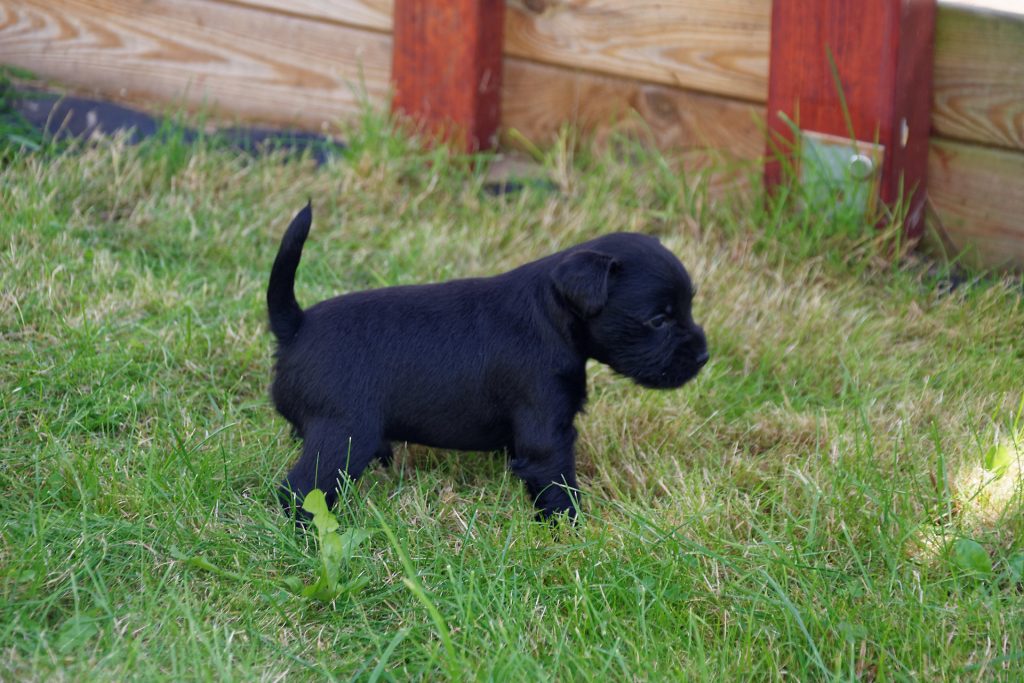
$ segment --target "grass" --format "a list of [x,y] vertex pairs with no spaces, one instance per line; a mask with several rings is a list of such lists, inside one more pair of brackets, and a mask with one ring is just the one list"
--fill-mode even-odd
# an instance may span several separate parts
[[[557,144],[546,159],[559,191],[536,187],[495,199],[482,192],[484,159],[476,163],[419,148],[372,115],[351,131],[345,159],[318,169],[309,160],[253,159],[171,137],[136,148],[105,140],[60,154],[16,154],[0,171],[0,651],[3,680],[762,680],[1019,680],[1024,668],[1024,530],[1019,455],[1024,369],[1024,304],[1019,279],[989,276],[948,293],[940,269],[893,252],[874,230],[841,216],[798,211],[792,196],[764,203],[747,191],[711,199],[702,180],[638,148],[582,153]],[[369,530],[340,579],[367,579],[365,586],[327,603],[302,599],[281,587],[290,576],[311,584],[319,566],[316,533],[297,533],[278,510],[272,489],[299,450],[266,398],[272,352],[263,303],[266,278],[282,229],[309,196],[317,213],[299,276],[298,299],[307,304],[343,291],[498,272],[612,228],[655,233],[682,258],[700,287],[694,316],[707,328],[713,360],[696,381],[674,393],[646,391],[595,364],[588,411],[580,419],[579,460],[586,518],[576,530],[534,524],[528,500],[497,455],[446,453],[400,444],[393,469],[372,471],[348,491],[336,512],[342,530]],[[999,442],[1014,456],[995,469],[991,449]]]
[[16,100],[25,95],[17,91],[11,79],[30,80],[32,74],[0,64],[0,166],[5,165],[18,153],[28,150],[37,151],[47,146],[55,147],[55,144],[44,139],[44,135],[32,126],[18,110],[16,106]]

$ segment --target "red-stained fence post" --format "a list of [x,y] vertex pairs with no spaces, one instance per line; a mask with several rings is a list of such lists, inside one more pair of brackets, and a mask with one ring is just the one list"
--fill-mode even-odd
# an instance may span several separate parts
[[493,148],[497,141],[497,131],[500,120],[500,95],[502,72],[503,27],[505,7],[504,0],[394,0],[394,41],[392,75],[394,90],[393,109],[412,117],[431,134],[441,137],[460,150],[471,151]]
[[[864,154],[848,153],[849,162],[860,165],[856,173],[873,175],[871,193],[890,206],[909,197],[905,230],[913,238],[922,232],[931,107],[935,0],[773,0],[768,111],[767,118],[772,139],[764,180],[770,188],[783,180],[782,166],[771,157],[780,149],[791,150],[798,165],[813,155],[815,144],[835,149],[852,136],[863,143]],[[792,123],[797,124],[802,134],[794,136]]]

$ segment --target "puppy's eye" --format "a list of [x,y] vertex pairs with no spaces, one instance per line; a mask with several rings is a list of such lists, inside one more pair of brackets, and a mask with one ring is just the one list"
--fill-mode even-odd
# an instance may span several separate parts
[[672,319],[666,314],[659,314],[647,321],[648,326],[654,329],[658,329],[664,327],[671,322]]

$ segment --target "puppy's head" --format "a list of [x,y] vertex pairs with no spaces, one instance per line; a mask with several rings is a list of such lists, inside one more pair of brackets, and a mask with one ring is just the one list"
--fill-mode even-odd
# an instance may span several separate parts
[[567,251],[551,272],[554,285],[562,303],[579,323],[585,353],[642,385],[653,388],[676,388],[694,378],[709,358],[704,330],[692,319],[691,310],[694,288],[685,269],[678,259],[653,237],[621,233],[602,237]]

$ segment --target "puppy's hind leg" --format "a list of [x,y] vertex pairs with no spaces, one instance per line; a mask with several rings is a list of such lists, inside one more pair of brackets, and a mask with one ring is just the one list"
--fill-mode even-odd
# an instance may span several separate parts
[[364,428],[356,430],[337,420],[322,418],[311,420],[306,426],[302,454],[281,484],[280,497],[286,511],[292,516],[301,515],[299,508],[306,495],[316,487],[324,492],[329,507],[336,501],[339,475],[343,472],[353,479],[358,479],[372,459],[379,456],[382,445],[380,434],[375,430]]

